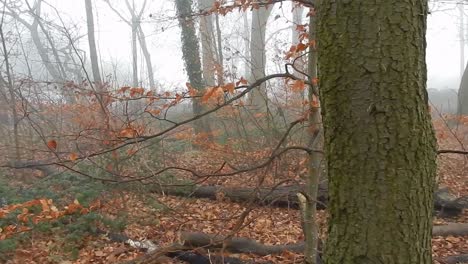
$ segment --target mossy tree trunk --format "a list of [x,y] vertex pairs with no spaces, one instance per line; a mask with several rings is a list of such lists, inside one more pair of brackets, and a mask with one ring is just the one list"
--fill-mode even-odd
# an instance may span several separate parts
[[332,264],[408,263],[431,264],[431,237],[433,198],[435,184],[436,154],[436,143],[428,109],[426,87],[425,39],[427,8],[427,0],[378,0],[372,1],[320,0],[317,5],[320,92],[325,138],[325,151],[329,175],[330,217],[324,262]]
[[[175,0],[181,31],[182,49],[183,57],[189,81],[192,87],[200,91],[203,91],[205,87],[205,82],[203,78],[199,44],[195,29],[194,22],[192,15],[192,0]],[[195,121],[194,126],[195,133],[207,133],[209,136],[211,131],[209,123],[206,118],[203,118]],[[203,107],[199,99],[193,99],[193,114],[198,115],[202,113]]]

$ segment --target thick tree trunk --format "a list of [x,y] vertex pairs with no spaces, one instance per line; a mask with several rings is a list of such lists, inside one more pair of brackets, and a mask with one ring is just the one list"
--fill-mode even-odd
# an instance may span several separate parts
[[[194,23],[189,16],[192,12],[192,0],[176,0],[176,7],[181,29],[182,51],[186,69],[189,81],[192,87],[193,87],[201,92],[205,89],[205,82],[202,76],[202,69],[199,51],[199,45],[195,30]],[[194,122],[194,129],[196,134],[205,133],[210,134],[211,132],[210,126],[206,118],[202,118]],[[193,99],[193,111],[194,115],[198,115],[203,111],[203,107],[199,99]]]
[[85,0],[86,14],[87,20],[88,40],[90,51],[91,66],[93,74],[93,78],[98,87],[98,91],[100,91],[102,81],[101,79],[99,67],[95,36],[94,31],[94,21],[91,0]]
[[403,263],[431,264],[431,241],[432,215],[436,168],[436,143],[429,114],[426,89],[425,36],[426,28],[427,0],[400,0],[355,1],[321,0],[317,5],[320,92],[325,136],[325,147],[329,178],[329,207],[330,217],[327,243],[325,249],[325,264]]

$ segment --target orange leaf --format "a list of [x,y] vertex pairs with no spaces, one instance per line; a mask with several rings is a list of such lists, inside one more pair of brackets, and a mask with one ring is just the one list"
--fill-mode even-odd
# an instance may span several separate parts
[[137,134],[136,130],[132,128],[126,128],[119,132],[120,137],[132,138],[136,136]]
[[248,83],[246,79],[243,78],[245,77],[241,77],[241,78],[237,83],[236,81],[236,86],[239,86],[240,84],[245,85]]
[[189,95],[192,96],[192,97],[197,95],[198,94],[198,90],[194,89],[192,85],[191,84],[187,82],[186,85],[189,91]]
[[48,148],[52,150],[56,150],[57,148],[57,142],[54,140],[49,140],[47,143]]
[[235,86],[234,83],[229,83],[225,85],[224,88],[225,90],[232,94],[233,94],[235,90]]
[[69,158],[71,161],[74,161],[78,159],[80,157],[75,153],[70,153]]
[[300,52],[306,50],[307,46],[305,44],[301,43],[300,43],[297,45],[296,52]]
[[50,211],[50,208],[47,200],[43,199],[40,199],[41,204],[42,208],[43,213],[44,212],[46,212]]
[[129,89],[131,88],[129,86],[125,86],[121,88],[118,90],[118,93],[124,93]]
[[217,89],[217,87],[209,87],[205,93],[202,97],[202,102],[206,102],[213,96]]

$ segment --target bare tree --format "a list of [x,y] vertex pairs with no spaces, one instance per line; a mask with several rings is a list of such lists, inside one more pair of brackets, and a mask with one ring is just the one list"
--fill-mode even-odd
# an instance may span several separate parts
[[[2,17],[0,23],[0,34],[3,52],[4,57],[4,61],[6,69],[7,82],[6,85],[8,88],[8,92],[10,97],[9,102],[11,109],[12,113],[13,129],[13,133],[15,149],[15,155],[14,159],[17,161],[21,159],[20,149],[19,136],[19,121],[18,114],[16,108],[16,98],[13,85],[13,82],[10,70],[9,56],[3,29],[5,13],[3,11]],[[2,83],[6,83],[5,82],[2,77]]]
[[[203,76],[205,80],[207,85],[211,86],[215,86],[215,70],[216,64],[214,51],[215,47],[214,34],[213,15],[210,15],[200,17],[200,32],[201,40],[202,56],[202,60]],[[214,0],[198,0],[198,5],[201,10],[209,9],[213,4]]]
[[90,54],[91,64],[93,75],[94,81],[98,86],[100,89],[102,80],[101,79],[99,67],[97,51],[96,47],[96,43],[94,31],[94,20],[93,15],[92,4],[91,0],[85,0],[86,15],[87,19],[88,41],[90,50]]
[[[272,5],[266,5],[253,10],[252,16],[250,45],[251,65],[251,70],[249,80],[259,79],[265,76],[266,59],[265,40],[267,21],[272,9]],[[259,88],[252,91],[251,96],[251,103],[256,107],[259,112],[263,112],[267,110],[268,101],[265,82]]]
[[138,82],[137,49],[137,39],[139,43],[143,53],[147,68],[149,83],[151,89],[156,89],[154,78],[154,74],[150,54],[147,47],[146,38],[141,26],[141,20],[147,4],[147,0],[144,1],[139,11],[136,10],[135,3],[134,1],[130,4],[129,0],[125,0],[126,6],[131,15],[131,20],[127,19],[113,6],[110,4],[109,0],[105,0],[105,1],[114,13],[118,15],[123,21],[131,27],[132,33],[132,52],[133,86],[138,86],[139,80]]

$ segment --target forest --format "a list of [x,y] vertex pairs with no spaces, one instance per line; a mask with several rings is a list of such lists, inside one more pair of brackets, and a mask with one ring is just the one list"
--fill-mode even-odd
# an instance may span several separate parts
[[97,0],[0,0],[0,264],[40,263],[63,264],[103,263],[136,264],[295,264],[468,264],[468,69],[465,54],[467,1],[461,0]]

